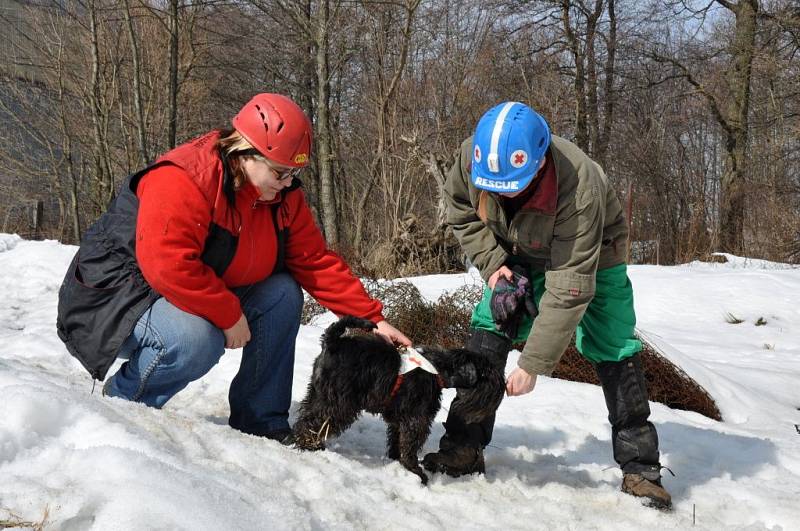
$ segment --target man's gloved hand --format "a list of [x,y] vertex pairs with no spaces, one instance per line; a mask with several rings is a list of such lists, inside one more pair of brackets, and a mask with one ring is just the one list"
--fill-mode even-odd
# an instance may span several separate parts
[[502,276],[498,279],[492,292],[490,304],[493,319],[497,329],[503,332],[513,340],[516,336],[523,317],[526,313],[534,319],[538,313],[535,302],[532,284],[520,266],[515,266],[512,270],[513,276],[511,281]]
[[526,281],[525,292],[523,299],[525,309],[533,320],[538,314],[538,308],[535,300],[533,284],[527,276],[526,276],[523,268],[519,266],[515,266],[512,270],[514,272],[515,282],[519,276]]

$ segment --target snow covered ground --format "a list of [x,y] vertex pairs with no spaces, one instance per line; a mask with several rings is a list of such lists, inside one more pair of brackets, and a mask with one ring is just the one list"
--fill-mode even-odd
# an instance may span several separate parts
[[[610,434],[602,392],[597,386],[541,378],[533,394],[506,400],[499,410],[493,444],[486,451],[487,475],[454,479],[436,476],[427,488],[398,464],[384,458],[384,425],[380,419],[367,415],[322,453],[303,453],[231,430],[227,425],[227,387],[238,366],[240,351],[228,351],[218,366],[159,411],[102,396],[77,361],[71,358],[55,333],[57,291],[75,247],[53,241],[29,242],[10,235],[0,237],[0,522],[43,522],[45,529],[82,530],[179,529],[631,529],[800,529],[800,396],[800,268],[731,257],[730,264],[691,264],[675,267],[631,266],[640,330],[713,395],[725,419],[723,423],[651,403],[661,442],[663,463],[677,474],[664,478],[676,506],[671,514],[649,509],[619,491],[620,474],[611,457]],[[328,313],[299,332],[292,413],[303,394],[322,330],[334,318]],[[468,274],[411,278],[429,298],[475,280]],[[434,450],[443,430],[438,422],[424,451]],[[729,315],[744,321],[730,325]]]

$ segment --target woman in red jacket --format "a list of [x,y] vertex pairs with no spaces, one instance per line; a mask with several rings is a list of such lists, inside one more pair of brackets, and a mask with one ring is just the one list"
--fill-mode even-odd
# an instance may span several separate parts
[[[130,178],[108,212],[87,232],[60,292],[58,329],[69,349],[97,379],[102,379],[116,356],[129,359],[104,385],[104,394],[160,407],[190,382],[203,376],[215,365],[226,348],[243,348],[241,366],[230,387],[231,426],[244,432],[289,442],[291,438],[288,422],[295,346],[303,301],[301,287],[333,313],[355,315],[377,322],[377,332],[392,342],[409,345],[409,339],[383,319],[381,303],[370,298],[344,261],[327,247],[295,178],[310,158],[312,125],[301,109],[290,99],[277,94],[258,94],[233,118],[231,130],[210,132],[163,155],[155,164]],[[119,291],[103,301],[107,289]]]

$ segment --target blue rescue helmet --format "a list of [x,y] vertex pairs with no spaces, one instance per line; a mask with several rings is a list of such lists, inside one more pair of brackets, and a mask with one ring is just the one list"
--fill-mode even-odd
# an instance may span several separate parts
[[529,184],[536,174],[550,144],[551,136],[550,130],[545,119],[525,104],[518,102],[505,102],[494,107],[485,113],[479,121],[474,134],[472,155],[471,178],[473,185],[480,189],[501,193],[511,193],[522,190]]

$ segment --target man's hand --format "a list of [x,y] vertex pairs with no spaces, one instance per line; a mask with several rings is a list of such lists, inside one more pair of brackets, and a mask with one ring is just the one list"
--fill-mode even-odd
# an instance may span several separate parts
[[247,320],[244,314],[238,320],[232,327],[222,330],[225,337],[225,347],[231,349],[235,349],[243,347],[250,341],[251,335]]
[[[523,267],[516,266],[511,270],[504,266],[496,272],[497,280],[492,276],[491,280],[495,280],[490,300],[490,310],[496,329],[502,332],[513,341],[517,336],[526,314],[533,318],[537,316],[538,312],[536,307],[532,284]],[[507,271],[511,271],[511,279],[506,277]]]
[[377,328],[374,332],[382,337],[390,343],[409,347],[412,346],[411,340],[393,326],[384,320],[377,323]]
[[494,290],[496,282],[498,281],[500,277],[503,277],[510,281],[514,280],[513,279],[513,272],[505,265],[500,267],[497,271],[490,276],[487,282],[490,289]]
[[536,374],[531,375],[521,368],[517,366],[508,377],[506,383],[506,388],[508,396],[519,396],[532,392],[535,386],[537,377]]

